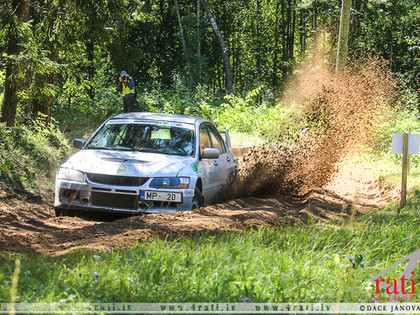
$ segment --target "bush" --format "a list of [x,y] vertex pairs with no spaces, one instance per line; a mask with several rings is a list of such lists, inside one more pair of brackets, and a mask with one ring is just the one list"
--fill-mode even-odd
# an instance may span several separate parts
[[207,87],[199,85],[194,89],[187,88],[181,80],[175,74],[174,79],[175,85],[170,89],[164,90],[158,85],[143,92],[138,94],[137,98],[140,108],[150,112],[159,112],[173,114],[178,114],[196,116],[211,119],[213,114],[223,101],[222,96],[210,94]]
[[11,128],[7,128],[4,124],[0,124],[0,137],[2,141],[0,144],[0,188],[9,192],[23,193],[28,192],[37,193],[39,190],[39,183],[46,177],[51,176],[52,170],[56,168],[61,161],[66,155],[69,148],[67,142],[54,123],[46,125],[43,118],[32,121],[31,125],[17,125]]
[[231,95],[224,97],[229,103],[223,103],[212,115],[213,120],[221,127],[234,131],[255,135],[263,137],[266,141],[275,143],[292,141],[297,138],[300,127],[297,110],[292,107],[283,107],[281,103],[275,106],[270,105],[263,101],[261,105],[257,106],[257,99],[264,88],[262,86],[249,92],[245,98]]
[[93,100],[89,94],[88,94],[86,86],[80,85],[79,87],[75,82],[71,83],[67,82],[65,85],[63,90],[57,99],[57,104],[54,110],[54,117],[59,121],[61,125],[96,125],[98,124],[110,116],[120,113],[122,110],[122,103],[121,96],[117,94],[114,86],[108,86],[103,78],[102,80],[96,81],[92,87],[91,87],[95,94]]

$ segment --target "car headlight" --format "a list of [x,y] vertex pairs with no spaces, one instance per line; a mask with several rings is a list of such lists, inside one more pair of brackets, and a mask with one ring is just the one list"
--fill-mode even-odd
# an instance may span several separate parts
[[184,189],[189,187],[190,179],[188,178],[168,177],[164,178],[154,178],[151,183],[150,186],[152,188],[160,188],[179,189]]
[[81,172],[76,170],[65,168],[60,168],[58,171],[57,175],[57,179],[64,180],[79,182],[84,182],[85,180],[84,173]]

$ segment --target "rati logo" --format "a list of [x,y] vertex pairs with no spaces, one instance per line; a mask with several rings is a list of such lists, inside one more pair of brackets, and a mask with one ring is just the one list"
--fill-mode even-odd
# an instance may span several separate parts
[[[371,280],[375,286],[375,290],[374,294],[378,296],[380,295],[380,288],[384,289],[387,295],[386,299],[379,299],[382,300],[386,300],[391,302],[400,301],[412,301],[415,299],[414,295],[416,294],[415,287],[415,273],[414,271],[420,259],[420,251],[416,251],[398,261],[383,271],[374,276]],[[405,269],[400,277],[396,279],[394,278],[388,278],[382,277],[387,273],[394,268],[402,264],[408,260]]]

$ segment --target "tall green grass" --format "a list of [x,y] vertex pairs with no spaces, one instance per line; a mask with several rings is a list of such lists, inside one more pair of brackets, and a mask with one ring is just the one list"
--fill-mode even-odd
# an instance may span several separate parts
[[[320,223],[307,226],[291,226],[273,230],[267,229],[238,233],[233,232],[216,234],[205,233],[173,240],[156,238],[145,243],[138,243],[120,251],[113,250],[109,253],[101,251],[91,252],[81,250],[56,258],[44,256],[2,254],[0,258],[3,262],[0,268],[0,302],[8,302],[15,260],[20,256],[21,266],[16,302],[239,302],[247,297],[253,302],[368,302],[372,301],[374,289],[369,279],[403,257],[420,248],[418,204],[411,203],[399,216],[394,206],[363,216],[355,221],[337,225]],[[398,278],[404,266],[400,266],[388,276]],[[363,257],[360,265],[354,263],[354,257]],[[418,282],[415,290],[420,291]]]

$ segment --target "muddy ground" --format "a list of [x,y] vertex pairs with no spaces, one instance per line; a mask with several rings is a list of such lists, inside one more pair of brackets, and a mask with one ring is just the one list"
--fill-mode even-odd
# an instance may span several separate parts
[[346,162],[330,183],[322,189],[314,189],[300,196],[264,195],[239,198],[222,203],[205,207],[198,210],[171,214],[153,214],[125,217],[111,217],[107,215],[84,217],[55,217],[53,206],[53,192],[48,192],[42,197],[31,198],[24,200],[0,195],[0,252],[43,253],[53,256],[58,256],[79,248],[92,250],[121,249],[137,241],[147,241],[155,237],[187,237],[205,231],[216,233],[228,231],[241,231],[266,227],[278,228],[286,225],[299,224],[308,224],[308,216],[316,220],[339,221],[348,220],[354,215],[370,211],[374,208],[381,206],[398,197],[398,190],[391,185],[382,183],[359,172],[355,172],[354,164]]

